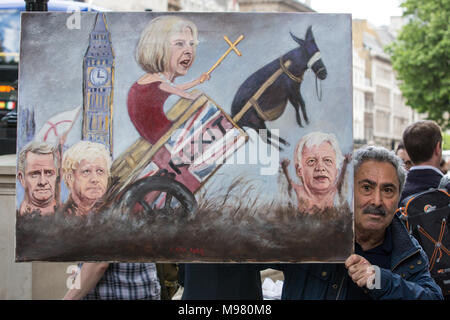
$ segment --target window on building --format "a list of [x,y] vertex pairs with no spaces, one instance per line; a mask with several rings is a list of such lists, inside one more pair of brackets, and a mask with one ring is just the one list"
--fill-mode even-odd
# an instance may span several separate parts
[[390,82],[392,78],[392,74],[391,70],[388,69],[384,67],[379,66],[378,68],[377,66],[377,78],[381,80],[388,81]]
[[395,94],[393,95],[394,103],[394,108],[396,108],[397,109],[402,107],[403,105],[403,99],[401,95],[399,94]]
[[372,93],[366,92],[364,94],[364,101],[365,109],[368,110],[373,110],[374,104],[374,98]]
[[395,118],[394,116],[394,135],[397,137],[401,138],[404,130],[407,127],[408,123],[409,123],[407,118],[400,117],[396,116]]
[[382,87],[380,86],[376,86],[375,97],[375,103],[378,105],[385,107],[390,107],[390,90],[387,88]]
[[373,118],[373,114],[371,113],[367,113],[367,111],[364,115],[364,138],[368,141],[373,140],[374,136],[373,130],[374,132]]
[[389,135],[390,131],[390,114],[387,112],[377,110],[376,112],[375,119],[375,131],[379,134],[383,136],[385,136]]

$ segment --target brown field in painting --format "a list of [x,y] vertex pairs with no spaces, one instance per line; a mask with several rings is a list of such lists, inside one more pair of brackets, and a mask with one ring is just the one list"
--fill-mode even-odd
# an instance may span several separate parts
[[342,261],[353,251],[352,213],[348,207],[333,208],[320,214],[310,215],[300,214],[293,206],[274,203],[258,206],[258,198],[250,200],[249,195],[253,192],[251,185],[242,187],[241,181],[236,181],[224,191],[226,195],[213,197],[204,193],[197,194],[199,209],[195,217],[189,220],[180,208],[174,211],[156,210],[150,214],[125,215],[117,209],[104,210],[82,218],[69,216],[59,213],[52,216],[39,216],[17,217],[16,243],[17,261],[128,261],[191,262],[197,261],[212,262],[263,262]]

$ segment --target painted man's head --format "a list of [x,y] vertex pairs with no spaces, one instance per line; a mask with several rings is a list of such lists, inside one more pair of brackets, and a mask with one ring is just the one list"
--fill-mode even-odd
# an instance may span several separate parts
[[58,162],[55,147],[46,143],[33,141],[28,144],[20,151],[18,159],[18,172],[17,177],[25,191],[24,203],[21,207],[21,214],[23,214],[26,207],[28,206],[28,211],[38,209],[43,214],[52,213],[55,205],[55,194],[58,171]]
[[305,188],[314,194],[321,194],[328,193],[334,189],[336,189],[336,185],[339,169],[343,161],[343,157],[336,138],[333,134],[329,134],[321,132],[313,132],[301,138],[297,145],[294,153],[295,167],[296,173]]
[[102,144],[88,141],[80,141],[67,150],[64,154],[62,165],[64,182],[69,189],[72,200],[86,213],[101,199],[107,190],[108,180],[110,174],[111,160],[110,154],[106,147]]

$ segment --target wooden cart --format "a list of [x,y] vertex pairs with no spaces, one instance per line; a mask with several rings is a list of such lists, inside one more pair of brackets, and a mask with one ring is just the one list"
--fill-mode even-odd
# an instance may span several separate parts
[[137,140],[113,162],[111,169],[111,183],[106,196],[106,203],[120,205],[124,213],[141,212],[151,212],[158,209],[166,209],[181,205],[190,218],[194,216],[198,208],[194,195],[219,168],[225,161],[230,156],[248,140],[247,134],[236,125],[235,121],[207,95],[202,94],[195,100],[180,99],[170,110],[166,115],[173,123],[172,127],[153,145],[143,138]]

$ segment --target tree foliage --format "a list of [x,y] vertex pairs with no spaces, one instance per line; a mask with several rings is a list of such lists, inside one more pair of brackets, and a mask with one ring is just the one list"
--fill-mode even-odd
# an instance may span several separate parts
[[450,109],[450,72],[449,68],[450,58],[450,0],[405,0],[401,5],[404,9],[403,17],[409,22],[401,30],[396,41],[386,49],[390,54],[394,68],[400,81],[400,88],[409,106],[421,113],[426,113],[429,118],[439,123],[443,129],[450,129],[450,121],[449,117]]
[[450,134],[443,132],[443,150],[450,150]]

